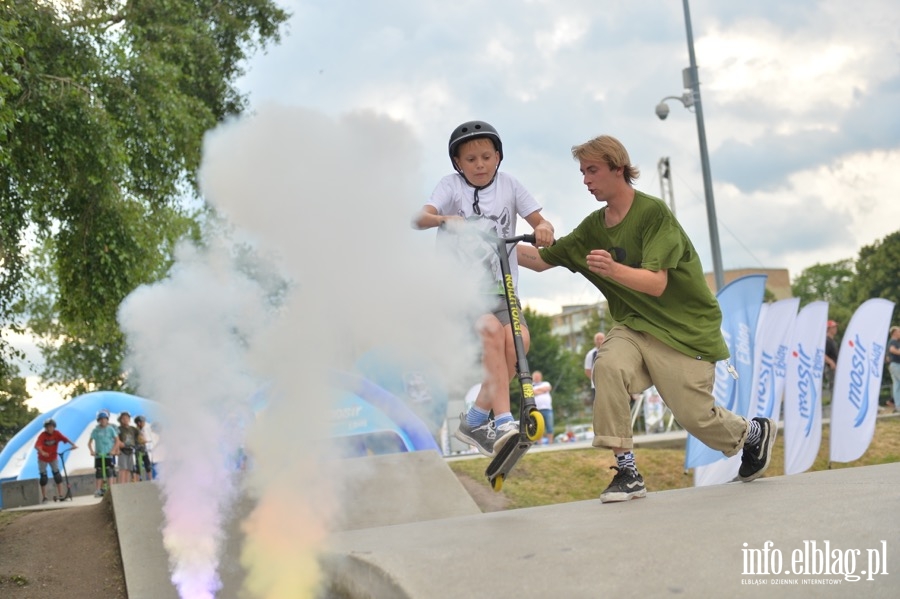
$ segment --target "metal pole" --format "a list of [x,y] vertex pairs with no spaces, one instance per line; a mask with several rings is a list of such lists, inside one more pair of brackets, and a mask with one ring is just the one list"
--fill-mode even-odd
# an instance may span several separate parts
[[724,286],[724,278],[713,191],[700,92],[700,86],[693,41],[689,4],[688,0],[683,0],[684,12],[690,63],[690,67],[683,72],[684,84],[685,88],[692,90],[696,115],[707,211],[715,285],[717,291]]
[[665,201],[668,197],[668,202],[673,215],[676,214],[672,181],[671,177],[670,162],[669,157],[662,157],[658,163],[658,174],[660,179],[661,193],[660,198]]
[[660,180],[660,198],[665,200],[666,196],[666,191],[664,179],[665,179],[665,158],[661,158],[658,163],[658,172]]

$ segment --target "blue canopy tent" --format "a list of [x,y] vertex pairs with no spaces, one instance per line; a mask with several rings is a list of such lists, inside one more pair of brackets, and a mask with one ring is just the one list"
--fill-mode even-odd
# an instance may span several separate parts
[[[337,393],[330,434],[336,438],[347,456],[426,450],[439,451],[439,446],[425,422],[399,397],[360,375],[335,371],[331,379]],[[87,448],[90,433],[96,425],[96,415],[102,408],[110,412],[112,425],[117,424],[117,416],[126,410],[133,417],[142,413],[151,424],[162,416],[162,406],[154,401],[119,392],[99,391],[76,397],[34,419],[13,437],[0,453],[0,482],[38,478],[37,454],[34,445],[46,419],[53,418],[57,424],[57,429],[78,445],[79,449],[66,455],[66,466],[69,473],[93,471],[93,460]],[[264,407],[266,390],[262,389],[252,400],[256,409]]]
[[440,451],[437,443],[425,423],[401,399],[362,376],[343,372],[334,372],[332,378],[335,387],[344,392],[339,398],[332,423],[332,436],[341,441],[343,452],[347,456],[425,450]]
[[[79,449],[67,455],[66,464],[69,472],[88,469],[93,471],[93,461],[87,449],[87,442],[96,422],[96,415],[103,408],[111,413],[111,424],[115,425],[117,416],[125,410],[133,416],[143,414],[149,422],[159,419],[161,412],[160,405],[153,401],[121,392],[99,391],[76,397],[34,419],[15,435],[0,453],[0,482],[38,478],[37,452],[33,449],[38,436],[43,431],[43,423],[50,418],[55,420],[59,431],[78,445]],[[69,447],[63,444],[59,450],[64,450]]]

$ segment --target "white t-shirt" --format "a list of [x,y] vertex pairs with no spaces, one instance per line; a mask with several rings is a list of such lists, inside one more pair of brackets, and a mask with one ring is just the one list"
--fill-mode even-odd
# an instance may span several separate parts
[[552,410],[552,398],[550,392],[551,385],[547,381],[543,381],[534,385],[535,403],[536,410]]
[[[584,364],[584,369],[592,372],[595,359],[598,350],[599,349],[595,347],[588,351],[585,357]],[[592,376],[591,377],[591,387],[593,390],[594,386]]]
[[[493,231],[498,237],[508,238],[516,235],[517,216],[526,217],[542,208],[534,198],[515,178],[503,172],[498,172],[493,182],[485,188],[478,191],[481,219],[474,223],[483,229]],[[439,215],[452,215],[476,219],[480,217],[473,211],[474,188],[467,183],[462,175],[456,173],[442,177],[426,204],[434,207]],[[502,277],[500,272],[499,259],[493,247],[481,238],[473,235],[460,238],[460,233],[438,229],[438,241],[445,247],[452,247],[466,259],[484,263],[493,280],[497,282],[497,293],[502,293]],[[517,256],[514,250],[508,253],[514,285],[517,289],[518,273]],[[458,251],[463,244],[466,252]]]

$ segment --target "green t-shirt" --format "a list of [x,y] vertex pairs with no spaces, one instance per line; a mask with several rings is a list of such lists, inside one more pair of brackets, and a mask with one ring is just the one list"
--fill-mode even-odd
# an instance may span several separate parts
[[[614,321],[637,331],[646,332],[671,347],[689,356],[712,362],[728,358],[729,352],[721,332],[722,315],[717,301],[707,285],[699,258],[690,240],[663,201],[636,190],[633,204],[622,221],[613,227],[605,226],[605,207],[589,215],[569,234],[559,239],[553,246],[540,249],[540,256],[547,264],[563,266],[583,275],[601,291],[607,300],[609,312]],[[618,262],[652,271],[667,270],[667,286],[660,298],[636,291],[588,270],[586,256],[593,249],[608,249]]]

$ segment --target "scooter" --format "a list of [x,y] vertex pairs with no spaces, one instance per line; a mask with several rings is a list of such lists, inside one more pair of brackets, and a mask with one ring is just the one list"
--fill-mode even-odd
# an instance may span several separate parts
[[542,414],[537,410],[534,398],[533,383],[526,356],[522,333],[520,309],[510,268],[507,246],[511,244],[513,248],[520,241],[534,244],[535,236],[531,233],[508,238],[488,237],[485,233],[485,237],[496,243],[496,251],[499,257],[505,298],[510,319],[516,358],[516,371],[522,395],[520,410],[520,429],[518,434],[507,442],[489,464],[485,472],[493,490],[499,492],[507,475],[535,442],[539,442],[544,437],[545,425]]
[[107,471],[107,458],[112,457],[108,454],[97,454],[101,459],[101,471],[102,477],[101,492],[101,496],[105,496],[108,491],[109,493],[110,485],[109,476],[116,477],[115,467],[112,463],[110,466],[110,472]]
[[66,494],[61,497],[55,496],[53,501],[57,501],[61,502],[66,500],[71,501],[73,500],[72,492],[67,473],[66,463],[65,458],[65,454],[72,450],[71,448],[58,453],[62,464],[66,488]]

